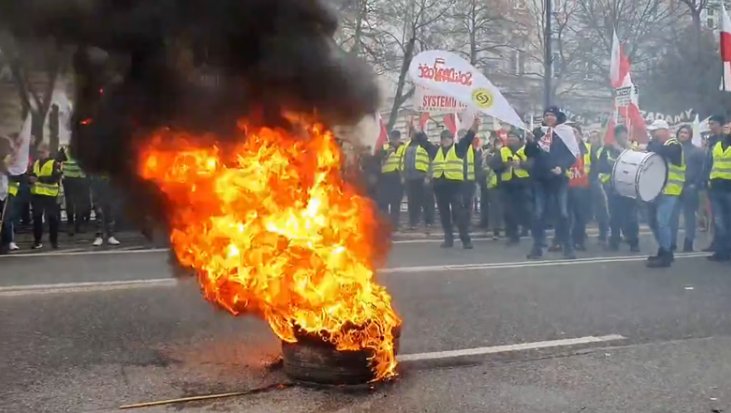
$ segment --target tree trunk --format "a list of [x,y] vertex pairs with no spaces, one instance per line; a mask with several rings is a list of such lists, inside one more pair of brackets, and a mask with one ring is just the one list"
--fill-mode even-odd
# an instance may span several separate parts
[[412,32],[412,35],[405,48],[402,64],[397,85],[397,87],[387,126],[389,130],[393,127],[396,121],[400,107],[413,91],[405,96],[404,95],[404,89],[409,66],[411,62],[415,46],[416,38],[415,33]]

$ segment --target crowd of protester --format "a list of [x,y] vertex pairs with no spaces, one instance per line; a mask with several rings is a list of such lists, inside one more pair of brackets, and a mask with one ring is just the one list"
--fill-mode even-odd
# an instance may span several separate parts
[[[698,223],[714,232],[713,242],[705,251],[715,252],[709,259],[716,261],[731,261],[731,124],[722,116],[712,116],[709,121],[710,134],[704,137],[702,146],[693,145],[693,129],[688,125],[679,126],[672,137],[670,125],[661,120],[649,125],[649,143],[640,146],[638,137],[630,138],[626,126],[615,126],[612,143],[607,143],[598,130],[585,134],[579,125],[570,124],[560,110],[552,106],[545,111],[542,126],[530,132],[512,129],[502,139],[494,132],[483,139],[478,138],[479,122],[453,136],[452,132],[444,129],[437,144],[429,141],[426,133],[410,127],[404,140],[399,130],[391,131],[388,142],[372,156],[363,160],[362,168],[368,180],[369,191],[395,230],[432,230],[436,209],[444,232],[443,248],[454,247],[453,225],[465,249],[473,249],[469,228],[473,223],[496,239],[504,235],[507,245],[514,246],[530,234],[533,240],[528,259],[540,259],[545,251],[562,252],[567,259],[576,259],[576,251],[587,250],[587,225],[594,221],[598,228],[598,245],[615,252],[626,244],[631,252],[640,252],[639,223],[642,218],[647,221],[659,246],[658,252],[647,259],[648,267],[666,267],[672,265],[675,251],[691,252],[696,248],[695,241]],[[668,180],[661,194],[649,204],[619,194],[612,186],[612,170],[617,159],[624,150],[656,152],[668,165]],[[581,154],[576,156],[558,139],[553,139],[552,130],[559,125],[571,125]],[[404,194],[408,211],[407,228],[403,228],[400,214]],[[545,236],[548,227],[555,228],[555,237],[549,241]],[[684,224],[683,238],[677,243],[681,216]]]
[[5,254],[22,249],[15,240],[20,229],[26,227],[32,228],[32,250],[44,249],[44,233],[48,231],[48,241],[52,249],[59,249],[59,234],[62,222],[62,212],[65,212],[65,229],[70,237],[84,233],[88,230],[94,231],[93,246],[111,245],[117,246],[121,243],[115,236],[115,218],[118,213],[117,206],[119,202],[107,178],[101,176],[87,175],[76,161],[69,148],[63,148],[55,154],[51,153],[48,143],[40,143],[32,149],[26,174],[10,175],[7,165],[12,162],[14,138],[0,138],[0,173],[6,181],[7,192],[0,200],[2,222],[0,254]]

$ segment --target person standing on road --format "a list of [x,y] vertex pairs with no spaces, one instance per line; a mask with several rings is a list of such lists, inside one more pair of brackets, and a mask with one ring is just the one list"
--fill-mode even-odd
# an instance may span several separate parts
[[576,140],[580,150],[580,154],[575,163],[568,172],[569,180],[568,201],[572,232],[572,241],[576,250],[581,251],[586,251],[586,228],[590,206],[590,184],[589,177],[591,169],[591,145],[583,141],[580,127],[577,124],[574,128]]
[[[726,118],[722,115],[714,115],[709,118],[708,124],[709,123],[710,134],[707,139],[706,144],[706,162],[704,166],[704,177],[707,177],[710,173],[712,155],[712,151],[715,147],[716,144],[724,139],[724,127],[726,124]],[[713,238],[709,246],[702,250],[705,252],[715,252],[715,236],[714,225],[709,225],[714,234]],[[713,222],[712,202],[710,202],[710,195],[707,187],[703,187],[703,194],[707,198],[706,200],[711,204],[710,208],[710,221]],[[708,181],[704,181],[704,186],[708,185]]]
[[402,176],[401,173],[402,159],[406,146],[400,141],[401,137],[401,132],[394,130],[389,133],[389,143],[385,144],[379,154],[378,158],[381,165],[381,173],[379,177],[378,190],[378,199],[379,207],[383,213],[389,216],[394,231],[398,230],[399,224],[401,203],[403,196]]
[[494,241],[500,238],[503,225],[503,204],[502,195],[500,187],[500,177],[493,166],[501,164],[501,155],[500,153],[502,146],[500,139],[496,137],[491,145],[486,145],[483,149],[483,161],[484,177],[481,181],[481,208],[480,227],[486,231],[492,230]]
[[95,240],[93,242],[92,246],[101,246],[106,236],[107,244],[114,246],[121,244],[115,237],[115,218],[118,211],[116,207],[117,201],[109,180],[107,176],[92,176],[90,182],[96,222],[97,228]]
[[648,257],[647,266],[651,268],[670,267],[675,258],[672,248],[672,228],[678,224],[673,223],[674,212],[685,183],[686,166],[681,145],[676,138],[670,136],[669,126],[665,120],[657,120],[648,128],[654,137],[648,144],[648,152],[655,152],[662,156],[668,167],[668,178],[662,193],[650,204],[649,213],[650,224],[659,247],[657,255]]
[[685,175],[685,181],[679,201],[674,211],[672,234],[673,250],[676,251],[676,246],[679,223],[679,218],[682,210],[684,225],[684,235],[683,252],[693,252],[694,248],[694,242],[697,229],[697,221],[696,216],[699,206],[699,189],[703,184],[705,178],[703,169],[706,157],[703,149],[697,147],[692,143],[693,135],[693,131],[690,125],[682,125],[677,132],[677,140],[681,143],[683,150],[683,154],[687,167]]
[[49,237],[52,248],[58,249],[59,213],[58,199],[60,182],[62,174],[61,165],[57,160],[51,157],[49,146],[45,142],[38,145],[38,158],[34,163],[29,179],[31,186],[33,217],[33,228],[34,240],[33,249],[39,249],[43,247],[42,241],[44,217],[49,226]]
[[479,126],[479,117],[475,119],[471,128],[456,144],[451,132],[447,130],[442,131],[440,137],[440,146],[436,148],[430,145],[430,154],[432,158],[432,180],[441,222],[444,233],[444,241],[441,245],[442,248],[452,248],[454,243],[453,237],[452,217],[454,216],[461,240],[465,249],[474,249],[468,231],[467,220],[463,196],[463,192],[465,177],[464,164],[463,160],[475,137]]
[[598,180],[602,184],[607,197],[610,223],[610,234],[608,247],[610,251],[618,251],[623,234],[629,244],[631,252],[639,252],[639,229],[637,200],[620,195],[612,186],[611,179],[612,172],[616,161],[622,152],[630,148],[627,128],[623,125],[617,125],[614,130],[615,143],[604,145],[597,153],[597,164]]
[[63,183],[65,201],[68,231],[69,236],[73,236],[76,233],[83,233],[83,223],[88,217],[91,208],[89,182],[85,174],[73,156],[70,148],[61,151],[59,159],[62,163]]
[[504,210],[504,218],[506,226],[507,245],[511,246],[519,244],[520,238],[519,224],[527,228],[530,215],[528,208],[530,186],[530,175],[528,171],[528,159],[525,152],[525,146],[517,130],[513,129],[508,132],[507,146],[500,148],[500,155],[494,159],[494,168],[500,175],[500,185]]
[[540,259],[543,254],[543,248],[545,244],[545,230],[549,210],[553,204],[556,212],[556,234],[563,249],[565,259],[576,259],[573,243],[570,236],[570,225],[568,207],[568,179],[567,172],[577,159],[556,132],[555,128],[566,122],[566,115],[553,105],[545,110],[544,115],[543,128],[539,127],[533,133],[534,139],[529,139],[525,149],[526,156],[532,163],[532,168],[530,174],[534,189],[533,230],[533,247],[528,255],[528,259]]
[[596,218],[599,231],[598,240],[600,245],[606,246],[609,229],[609,218],[607,202],[607,195],[599,178],[598,158],[603,145],[601,136],[597,130],[590,134],[589,146],[591,155],[591,161],[594,166],[590,171],[589,176],[591,197],[589,207],[589,216]]
[[424,132],[418,132],[410,131],[413,135],[406,145],[403,153],[401,170],[403,174],[406,191],[409,220],[409,230],[415,230],[423,214],[425,222],[425,227],[428,231],[432,217],[428,217],[431,212],[433,215],[433,209],[428,208],[428,202],[433,202],[427,199],[427,187],[429,184],[427,174],[429,170],[430,158],[426,146],[421,142],[428,142],[428,138]]
[[708,259],[715,262],[724,262],[731,261],[731,135],[726,135],[716,141],[710,151],[708,161],[709,171],[709,193],[712,205],[715,234],[714,253]]
[[[464,173],[465,179],[463,183],[463,188],[462,193],[466,216],[468,230],[469,232],[472,220],[472,213],[474,209],[474,203],[477,184],[477,180],[478,172],[481,168],[481,151],[474,146],[480,139],[476,138],[469,147],[463,159],[464,165]],[[459,130],[458,134],[459,140],[467,134],[467,130]]]

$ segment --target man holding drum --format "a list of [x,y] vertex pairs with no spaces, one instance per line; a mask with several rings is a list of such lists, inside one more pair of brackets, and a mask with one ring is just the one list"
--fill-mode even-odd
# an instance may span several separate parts
[[686,167],[683,156],[682,146],[677,139],[670,136],[669,126],[665,120],[657,120],[647,129],[651,131],[653,138],[648,145],[648,152],[654,152],[662,156],[668,166],[668,177],[663,191],[650,205],[650,212],[649,217],[652,230],[659,247],[657,255],[648,258],[647,266],[651,268],[671,267],[674,258],[672,247],[673,243],[672,234],[674,211],[684,188]]
[[609,250],[618,251],[622,234],[626,238],[632,252],[639,252],[639,229],[637,203],[636,199],[621,195],[612,185],[611,181],[612,173],[616,162],[624,150],[630,149],[627,128],[623,125],[617,125],[614,130],[615,143],[607,144],[599,150],[597,156],[598,178],[603,185],[607,196],[610,221],[610,227]]

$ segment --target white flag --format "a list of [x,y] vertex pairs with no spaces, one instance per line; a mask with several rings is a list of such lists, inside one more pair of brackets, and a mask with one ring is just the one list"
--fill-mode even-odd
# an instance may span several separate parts
[[11,156],[11,162],[8,168],[9,175],[19,175],[25,173],[27,170],[29,161],[30,143],[32,128],[32,114],[29,112],[25,120],[22,128],[15,143],[15,148],[14,152]]
[[[564,144],[575,157],[580,156],[580,149],[577,142],[574,130],[571,126],[565,124],[561,124],[552,128],[542,127],[542,132],[547,133],[549,129],[552,129],[554,135],[558,136]],[[544,149],[548,151],[549,147]]]
[[525,125],[518,115],[501,93],[481,72],[460,57],[450,52],[439,50],[424,51],[412,59],[409,69],[410,77],[416,85],[448,95],[475,109],[488,115],[496,117],[505,122],[525,130]]

